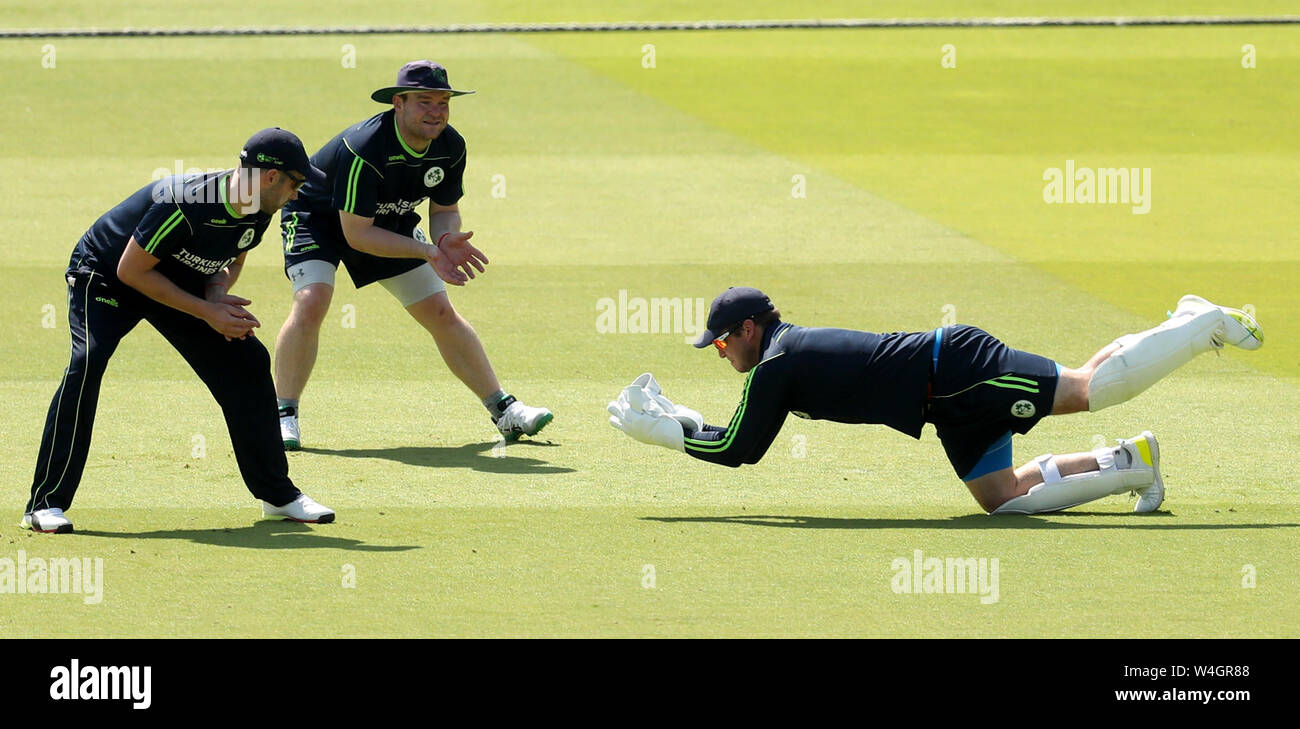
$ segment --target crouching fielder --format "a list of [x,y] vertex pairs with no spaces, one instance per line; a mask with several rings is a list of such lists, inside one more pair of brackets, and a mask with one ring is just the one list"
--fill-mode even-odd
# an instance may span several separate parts
[[1199,354],[1228,345],[1258,350],[1264,338],[1254,318],[1240,310],[1217,306],[1197,296],[1183,296],[1167,321],[1152,329],[1118,338],[1077,369],[1064,368],[1050,359],[1010,348],[976,326],[954,325],[926,332],[878,334],[840,329],[800,327],[783,321],[768,297],[754,288],[730,288],[713,300],[705,331],[694,346],[713,346],[738,372],[748,373],[739,406],[726,427],[705,425],[699,413],[668,401],[651,375],[642,375],[608,406],[611,424],[641,442],[668,447],[706,461],[734,467],[760,461],[788,415],[853,424],[883,424],[918,439],[925,423],[932,423],[954,469],[983,509],[991,513],[1037,513],[1058,511],[1114,494],[1137,493],[1136,512],[1153,512],[1165,499],[1156,438],[1148,431],[1110,447],[1065,455],[1045,454],[1013,470],[1011,435],[1027,433],[1042,417],[1103,409],[1129,400]]

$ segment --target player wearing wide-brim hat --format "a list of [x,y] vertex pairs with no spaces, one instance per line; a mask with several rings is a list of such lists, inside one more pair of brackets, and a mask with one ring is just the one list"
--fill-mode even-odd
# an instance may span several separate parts
[[[370,98],[391,108],[341,131],[311,158],[327,174],[324,183],[305,185],[301,199],[285,207],[281,222],[286,274],[293,286],[293,305],[277,339],[275,370],[283,446],[293,451],[301,447],[300,400],[317,356],[319,331],[331,301],[338,265],[344,265],[357,288],[379,281],[431,335],[447,367],[480,399],[505,440],[534,435],[553,419],[550,410],[527,406],[503,390],[475,330],[453,309],[445,284],[463,285],[484,269],[489,259],[469,242],[473,232],[462,232],[458,201],[462,196],[466,154],[465,140],[449,123],[451,97],[474,93],[452,88],[444,66],[423,59],[403,65],[394,84],[374,91]],[[428,237],[421,230],[418,209],[428,198]]]
[[74,529],[67,515],[88,457],[100,385],[109,360],[120,342],[141,320],[147,321],[183,356],[221,405],[239,469],[247,488],[263,502],[263,515],[315,523],[333,522],[335,513],[301,493],[288,477],[288,466],[277,433],[276,407],[268,352],[252,334],[259,322],[246,308],[252,301],[229,294],[242,269],[247,253],[259,243],[272,214],[297,195],[302,184],[324,179],[323,172],[311,164],[299,139],[283,129],[269,128],[256,133],[243,145],[238,168],[213,173],[170,177],[148,184],[96,220],[76,246],[65,274],[69,289],[69,325],[72,336],[71,359],[49,409],[22,527],[41,532],[63,533]]
[[399,70],[396,85],[379,89],[372,93],[371,97],[374,101],[385,104],[391,103],[394,96],[410,92],[429,91],[446,91],[453,97],[477,93],[472,90],[456,90],[451,88],[446,69],[439,64],[425,60],[409,62]]
[[697,348],[712,346],[739,372],[748,374],[738,409],[726,427],[706,425],[700,413],[668,400],[651,374],[643,374],[609,404],[610,423],[637,440],[674,449],[701,460],[734,467],[758,462],[776,437],[787,415],[852,424],[883,424],[919,439],[924,423],[932,423],[954,469],[981,507],[991,513],[1034,513],[1058,511],[1113,494],[1137,493],[1136,512],[1153,512],[1165,498],[1157,439],[1149,432],[1091,452],[1041,456],[1013,470],[1011,435],[1026,433],[1044,417],[1105,408],[1127,401],[1200,353],[1232,345],[1244,349],[1259,349],[1264,337],[1253,317],[1240,310],[1217,306],[1197,296],[1184,296],[1166,322],[1147,331],[1118,338],[1077,369],[1064,368],[1048,358],[1010,348],[976,326],[955,325],[924,332],[879,334],[840,329],[800,327],[784,322],[769,298],[756,288],[730,288],[714,300]]

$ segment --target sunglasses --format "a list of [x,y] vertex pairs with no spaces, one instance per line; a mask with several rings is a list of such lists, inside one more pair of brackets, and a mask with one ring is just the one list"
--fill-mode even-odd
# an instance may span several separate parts
[[743,325],[746,320],[742,320],[739,324],[726,331],[719,337],[715,338],[712,342],[716,349],[720,352],[725,352],[727,346],[726,339],[731,335],[743,328]]
[[293,182],[294,188],[296,190],[300,189],[307,181],[306,177],[300,178],[295,174],[286,170],[282,172]]

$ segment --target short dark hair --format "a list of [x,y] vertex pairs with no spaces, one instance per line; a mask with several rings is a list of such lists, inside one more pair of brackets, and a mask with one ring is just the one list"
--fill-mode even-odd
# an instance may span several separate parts
[[775,308],[767,312],[757,315],[753,317],[756,324],[765,330],[781,321],[781,315],[779,309]]
[[775,308],[766,312],[747,317],[729,326],[723,330],[724,332],[735,331],[742,327],[745,321],[749,320],[753,320],[757,326],[762,328],[765,331],[770,327],[780,322],[780,310]]

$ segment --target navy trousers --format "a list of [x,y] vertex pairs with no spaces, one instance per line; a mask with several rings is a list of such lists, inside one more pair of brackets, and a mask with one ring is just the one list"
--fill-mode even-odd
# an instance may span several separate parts
[[150,299],[136,290],[94,272],[80,271],[68,273],[71,344],[70,362],[49,408],[26,511],[71,507],[87,459],[101,382],[107,365],[120,341],[142,319],[148,321],[182,356],[212,393],[224,414],[237,463],[245,483],[254,496],[279,507],[294,500],[300,492],[288,478],[288,466],[279,432],[277,402],[266,348],[254,337],[229,341],[203,321]]

